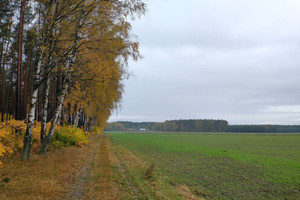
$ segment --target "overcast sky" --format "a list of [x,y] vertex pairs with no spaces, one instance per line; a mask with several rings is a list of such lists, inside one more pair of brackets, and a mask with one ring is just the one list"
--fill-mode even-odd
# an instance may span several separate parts
[[173,119],[225,119],[231,124],[300,124],[300,0],[148,0],[148,14],[133,22],[133,32],[140,43],[140,49],[144,59],[137,62],[130,62],[128,70],[135,75],[125,82],[125,91],[121,110],[111,116],[109,121],[161,121]]

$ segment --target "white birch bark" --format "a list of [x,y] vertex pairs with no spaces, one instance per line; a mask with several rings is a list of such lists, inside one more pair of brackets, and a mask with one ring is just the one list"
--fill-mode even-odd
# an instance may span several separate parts
[[[34,121],[36,106],[37,101],[38,97],[38,92],[40,84],[41,75],[40,74],[41,69],[43,60],[44,48],[41,48],[41,51],[38,59],[38,63],[35,68],[35,72],[33,88],[32,95],[29,107],[28,117],[28,121],[23,144],[23,150],[21,158],[22,161],[27,160],[29,159],[31,146],[32,130]],[[57,8],[57,1],[53,1],[53,6],[51,11],[51,15],[54,16]],[[43,47],[47,38],[40,38],[41,43],[40,46]],[[53,32],[54,28],[54,23],[52,23],[51,27],[48,27],[48,31],[49,31]],[[47,24],[49,21],[46,20],[45,24]],[[45,37],[45,34],[44,36],[41,37]]]
[[47,136],[42,144],[41,148],[40,153],[46,153],[48,149],[50,143],[54,133],[56,124],[57,124],[58,120],[62,107],[62,106],[66,92],[68,88],[69,82],[69,74],[65,74],[67,75],[64,79],[62,89],[58,98],[57,106],[55,111],[54,116],[51,121],[51,125]]
[[68,88],[71,74],[73,66],[74,66],[77,59],[79,44],[80,34],[80,30],[83,25],[85,20],[87,16],[85,10],[86,5],[86,1],[84,2],[84,6],[82,9],[81,15],[77,24],[76,29],[74,41],[73,52],[71,56],[67,61],[66,66],[66,70],[64,74],[64,79],[61,92],[58,98],[57,106],[55,112],[53,119],[51,121],[51,126],[47,135],[45,141],[41,147],[40,153],[46,153],[47,150],[52,139],[58,119],[62,109],[62,105],[65,97],[66,92]]
[[87,116],[85,116],[84,126],[84,130],[87,131],[88,129],[88,123],[89,117]]
[[48,76],[45,83],[45,87],[44,92],[45,92],[44,97],[44,104],[42,112],[41,130],[40,138],[41,140],[41,144],[43,144],[45,140],[46,136],[46,128],[48,112],[49,93],[50,85],[50,76]]
[[59,126],[61,121],[62,116],[62,112],[60,112],[57,123]]
[[28,121],[26,130],[23,143],[23,148],[21,160],[27,160],[29,159],[31,146],[32,131],[34,120],[35,114],[36,104],[38,97],[38,93],[40,77],[40,72],[42,64],[43,55],[43,51],[42,51],[39,57],[39,59],[38,63],[35,68],[35,72],[33,89],[28,115]]
[[74,122],[75,127],[78,127],[78,124],[81,111],[81,110],[80,106],[78,110],[77,110]]
[[62,86],[62,89],[59,96],[58,97],[57,107],[56,107],[54,115],[51,121],[51,125],[48,133],[45,140],[41,147],[40,153],[46,153],[47,150],[52,139],[55,129],[55,127],[57,123],[62,109],[62,105],[68,88],[71,74],[71,69],[74,65],[76,61],[78,52],[78,37],[76,37],[74,51],[73,57],[69,59],[66,66],[66,70],[64,73],[64,78]]

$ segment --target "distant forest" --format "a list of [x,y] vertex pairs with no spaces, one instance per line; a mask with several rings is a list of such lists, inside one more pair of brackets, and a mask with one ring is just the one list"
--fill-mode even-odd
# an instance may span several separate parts
[[168,120],[164,122],[139,122],[121,121],[109,123],[106,126],[104,130],[107,131],[153,131],[176,132],[230,132],[253,133],[293,133],[300,132],[300,125],[229,125],[226,120],[218,120],[206,119],[202,120],[194,119],[190,119],[186,120]]

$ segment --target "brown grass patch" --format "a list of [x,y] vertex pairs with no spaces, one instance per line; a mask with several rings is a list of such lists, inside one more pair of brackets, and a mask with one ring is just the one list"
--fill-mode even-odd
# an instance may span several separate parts
[[177,190],[179,194],[181,194],[184,199],[187,200],[201,200],[201,198],[199,198],[192,194],[188,187],[185,185],[179,185],[181,186],[177,186]]
[[88,146],[80,148],[76,147],[71,147],[60,150],[51,151],[44,155],[37,154],[37,149],[33,149],[33,151],[30,160],[24,162],[20,161],[20,153],[6,160],[4,167],[0,169],[0,181],[6,178],[10,178],[7,183],[3,183],[0,187],[0,199],[17,200],[17,199],[28,200],[36,200],[40,199],[47,200],[64,199],[75,178],[77,175],[79,170],[84,163],[84,161],[93,144],[93,142],[88,145]]
[[112,168],[110,150],[110,146],[108,136],[104,135],[100,135],[100,143],[99,147],[96,151],[93,162],[92,161],[91,167],[88,178],[85,185],[85,192],[82,199],[108,200],[119,199],[124,195],[124,190],[123,192],[116,180],[118,179]]
[[[131,152],[111,142],[110,137],[106,135],[101,135],[90,139],[91,142],[86,146],[81,148],[75,147],[71,147],[49,152],[45,155],[39,155],[36,150],[32,155],[30,160],[25,162],[20,161],[20,154],[6,161],[4,168],[0,169],[0,199],[17,200],[50,200],[75,199],[111,200],[116,199],[167,199],[171,200],[180,199],[198,199],[190,192],[186,186],[177,187],[171,185],[166,177],[159,173],[156,168],[135,155]],[[76,196],[70,195],[75,188],[80,188],[80,193]],[[151,178],[146,178],[145,173],[148,169]],[[84,171],[84,176],[81,176]]]

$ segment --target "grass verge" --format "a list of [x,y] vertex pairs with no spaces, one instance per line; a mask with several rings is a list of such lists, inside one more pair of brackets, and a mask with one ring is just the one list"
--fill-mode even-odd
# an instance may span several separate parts
[[85,194],[83,199],[121,199],[125,200],[134,199],[167,199],[171,200],[182,199],[199,199],[192,194],[186,186],[178,187],[170,185],[168,177],[164,176],[157,170],[155,168],[151,169],[151,176],[147,176],[147,172],[151,168],[151,164],[137,157],[132,153],[124,148],[112,142],[110,137],[103,134],[100,146],[97,153],[95,155],[94,159],[85,189]]

